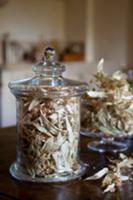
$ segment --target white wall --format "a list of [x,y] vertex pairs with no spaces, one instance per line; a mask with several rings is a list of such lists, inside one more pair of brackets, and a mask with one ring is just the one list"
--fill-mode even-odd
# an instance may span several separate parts
[[128,45],[127,52],[127,66],[132,68],[133,70],[133,0],[129,0],[129,5],[128,20],[128,29],[127,44]]
[[[96,60],[102,58],[100,57],[104,57],[106,61],[107,60],[114,62],[114,64],[119,65],[121,66],[126,64],[127,48],[127,42],[128,20],[128,8],[129,0],[88,0],[87,10],[88,14],[87,19],[87,25],[88,29],[87,30],[86,39],[87,49],[89,49],[86,56],[87,60],[92,59]],[[90,12],[90,6],[94,9]],[[90,25],[90,18],[92,19]],[[91,48],[91,53],[90,51]]]
[[40,39],[38,38],[44,38],[44,40],[47,40],[56,39],[60,41],[64,41],[65,34],[64,29],[64,0],[10,0],[6,5],[0,8],[0,34],[4,32],[10,32],[11,34],[11,38],[16,40],[16,39],[24,41],[35,41]]
[[11,38],[17,40],[28,41],[38,41],[39,38],[46,40],[56,39],[62,42],[71,42],[75,41],[84,42],[85,40],[85,33],[86,11],[85,13],[86,7],[86,0],[10,0],[6,5],[0,8],[0,34],[7,32],[11,32]]
[[86,21],[85,36],[85,47],[86,61],[91,62],[89,61],[94,61],[95,59],[95,53],[94,51],[95,45],[94,41],[95,43],[94,32],[94,22],[95,24],[94,13],[95,9],[94,4],[94,0],[87,0],[86,5]]
[[85,32],[86,14],[86,0],[65,0],[65,28],[66,40],[68,43],[75,42],[85,42]]

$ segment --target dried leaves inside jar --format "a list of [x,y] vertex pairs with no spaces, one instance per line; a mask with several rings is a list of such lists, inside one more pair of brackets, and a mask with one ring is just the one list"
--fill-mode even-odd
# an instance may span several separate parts
[[132,136],[133,134],[133,89],[127,80],[126,74],[122,73],[121,71],[117,71],[110,76],[104,72],[103,67],[103,60],[101,60],[97,68],[97,71],[94,77],[95,77],[95,89],[94,87],[92,91],[85,92],[87,93],[83,96],[83,105],[82,103],[83,114],[81,117],[82,121],[81,122],[82,129],[85,130],[93,132],[100,132],[106,136],[117,137],[125,137]]
[[19,151],[19,164],[23,169],[25,173],[33,177],[47,177],[45,176],[51,177],[60,175],[64,175],[68,173],[74,173],[79,170],[78,157],[77,158],[78,145],[80,122],[79,108],[80,104],[80,99],[77,97],[53,98],[41,98],[43,99],[30,95],[21,97],[18,101],[18,119],[19,141],[18,147]]

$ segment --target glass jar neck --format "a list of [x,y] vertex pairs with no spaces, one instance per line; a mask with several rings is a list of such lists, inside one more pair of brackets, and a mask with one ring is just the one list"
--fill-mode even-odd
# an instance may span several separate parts
[[41,71],[38,72],[38,71],[34,74],[37,76],[45,78],[53,78],[62,76],[62,71],[58,70],[50,71],[52,70],[44,70],[46,71],[42,70],[44,71],[39,72]]
[[62,76],[62,72],[66,71],[65,70],[65,66],[56,61],[56,53],[54,49],[49,47],[45,49],[44,54],[42,61],[33,66],[33,71],[34,71],[36,76],[49,78],[60,77]]
[[44,77],[45,79],[45,77],[48,78],[61,77],[63,72],[65,71],[65,67],[64,66],[59,64],[60,63],[54,62],[45,62],[47,61],[43,62],[42,64],[42,62],[37,65],[34,65],[33,67],[33,71],[34,71],[36,76]]

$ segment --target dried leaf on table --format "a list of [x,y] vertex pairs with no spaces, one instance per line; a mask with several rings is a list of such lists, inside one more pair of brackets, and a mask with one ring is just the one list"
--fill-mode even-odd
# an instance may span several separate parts
[[119,157],[119,159],[109,159],[110,163],[108,167],[109,168],[104,168],[92,176],[86,178],[85,180],[87,181],[91,180],[95,180],[102,179],[101,188],[102,186],[103,190],[104,193],[109,192],[114,192],[119,188],[122,186],[123,182],[132,181],[133,181],[133,172],[132,174],[133,166],[133,158],[131,157],[127,157],[126,155],[122,154],[120,154]]
[[108,168],[104,168],[102,169],[93,175],[89,177],[88,177],[84,180],[96,180],[100,179],[108,173]]

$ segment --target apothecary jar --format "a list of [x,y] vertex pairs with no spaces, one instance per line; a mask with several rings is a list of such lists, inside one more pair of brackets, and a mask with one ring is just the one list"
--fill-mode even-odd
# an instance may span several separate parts
[[65,66],[56,61],[55,50],[49,47],[45,49],[44,56],[41,62],[33,66],[33,71],[35,72],[35,76],[31,78],[23,80],[13,81],[9,83],[9,87],[12,93],[15,95],[17,103],[17,157],[15,162],[11,165],[10,170],[11,175],[15,178],[21,180],[37,182],[57,182],[71,180],[80,177],[85,172],[86,166],[83,162],[80,161],[78,153],[79,143],[80,119],[80,97],[88,88],[88,84],[64,78],[61,73],[65,70]]

